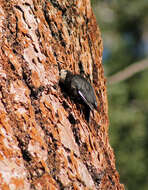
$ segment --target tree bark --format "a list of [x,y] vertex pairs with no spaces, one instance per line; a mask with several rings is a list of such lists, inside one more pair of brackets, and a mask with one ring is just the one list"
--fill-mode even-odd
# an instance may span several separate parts
[[[73,189],[77,190],[82,189],[105,189],[124,189],[124,186],[119,183],[119,176],[115,167],[115,162],[114,155],[109,143],[108,132],[108,109],[106,87],[102,65],[102,39],[93,14],[89,0],[80,0],[76,1],[70,0],[14,0],[10,1],[0,0],[0,189],[4,190],[11,189],[36,190]],[[58,63],[62,69],[70,70],[74,73],[80,73],[80,65],[82,65],[86,74],[90,76],[90,80],[95,90],[98,103],[98,112],[91,113],[89,123],[85,120],[85,116],[81,105],[77,104],[66,95],[59,86],[59,74]]]

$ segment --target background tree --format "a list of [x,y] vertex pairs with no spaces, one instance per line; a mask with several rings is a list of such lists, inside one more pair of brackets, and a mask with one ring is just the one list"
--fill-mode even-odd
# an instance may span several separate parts
[[[110,126],[110,139],[116,155],[116,161],[117,167],[121,176],[121,181],[126,185],[126,189],[135,190],[143,189],[144,190],[148,189],[148,179],[147,175],[148,165],[148,161],[147,157],[148,153],[147,146],[148,132],[147,128],[148,122],[147,114],[148,116],[148,72],[147,68],[148,62],[148,10],[148,3],[144,0],[133,0],[135,1],[122,0],[118,1],[114,0],[106,1],[108,0],[101,1],[97,0],[92,2],[97,19],[102,33],[104,45],[104,49],[103,62],[105,70],[105,74],[108,79],[108,92],[109,104]],[[122,70],[126,69],[126,76],[130,70],[134,75],[125,80],[121,81],[120,82]],[[121,72],[116,79],[114,77],[114,84],[109,84],[111,79],[113,79],[112,75],[115,76],[120,70]],[[134,73],[134,69],[141,71],[137,66],[146,69],[141,72]],[[134,67],[131,66],[135,63],[140,63]],[[141,66],[145,63],[145,67]]]
[[[4,190],[9,189],[23,190],[70,189],[80,190],[87,189],[118,189],[125,189],[119,182],[119,176],[115,168],[114,155],[109,144],[108,133],[108,108],[104,75],[102,64],[102,41],[90,4],[89,0],[81,0],[77,1],[69,0],[29,0],[15,0],[9,1],[1,0],[0,3],[0,189]],[[89,77],[92,84],[96,92],[98,104],[98,112],[91,114],[89,124],[85,119],[83,106],[72,100],[69,97],[59,86],[59,71],[58,64],[63,69],[71,70],[74,73],[80,73],[80,67],[84,66],[84,70]]]

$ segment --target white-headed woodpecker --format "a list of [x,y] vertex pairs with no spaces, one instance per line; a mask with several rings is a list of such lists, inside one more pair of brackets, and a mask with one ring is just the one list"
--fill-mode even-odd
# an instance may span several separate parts
[[69,95],[77,100],[82,100],[82,102],[86,105],[88,118],[87,119],[89,122],[89,116],[90,110],[98,109],[97,108],[97,103],[95,93],[93,88],[89,81],[81,75],[77,74],[73,74],[73,73],[67,70],[61,70],[60,73],[60,81],[64,86],[64,87]]

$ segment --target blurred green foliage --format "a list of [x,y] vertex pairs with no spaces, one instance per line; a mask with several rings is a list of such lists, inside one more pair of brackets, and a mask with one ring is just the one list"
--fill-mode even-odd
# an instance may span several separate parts
[[[110,119],[110,141],[116,156],[116,165],[120,175],[120,179],[121,183],[124,183],[126,190],[148,190],[148,173],[147,175],[148,167],[148,69],[138,73],[124,81],[114,84],[108,86],[109,115]],[[95,15],[102,34],[104,47],[103,58],[103,63],[106,77],[118,72],[125,68],[129,65],[141,60],[148,56],[148,0],[92,0],[92,4]]]

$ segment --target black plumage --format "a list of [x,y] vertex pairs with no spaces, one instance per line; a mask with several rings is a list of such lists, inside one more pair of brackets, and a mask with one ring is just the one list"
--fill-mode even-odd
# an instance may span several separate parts
[[[71,72],[66,70],[62,70],[61,73],[61,81],[64,85],[66,90],[69,95],[79,101],[80,100],[86,105],[89,110],[88,111],[92,110],[97,109],[97,103],[95,93],[93,88],[89,81],[81,75],[75,74],[74,74]],[[89,118],[89,114],[88,112],[88,116]]]

